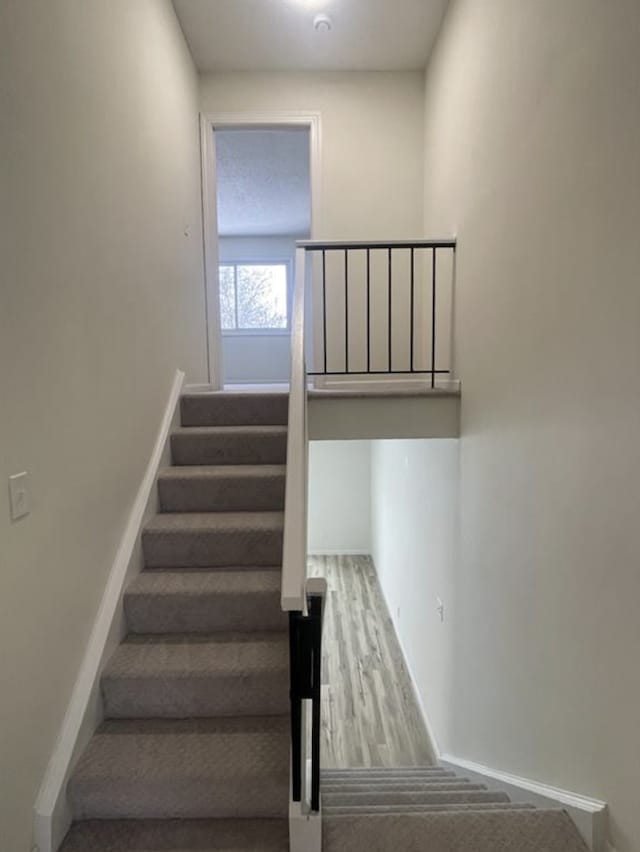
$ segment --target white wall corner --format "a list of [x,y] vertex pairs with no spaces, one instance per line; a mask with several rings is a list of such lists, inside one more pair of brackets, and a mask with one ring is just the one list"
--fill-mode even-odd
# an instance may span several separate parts
[[498,790],[506,792],[514,802],[529,803],[542,808],[560,808],[568,812],[592,852],[615,852],[608,841],[608,817],[607,806],[605,802],[587,797],[494,769],[447,754],[442,754],[440,763],[455,770],[462,770],[471,780],[483,783],[491,790]]
[[38,852],[56,852],[71,823],[71,815],[66,798],[66,784],[75,763],[102,719],[102,705],[100,693],[100,676],[104,666],[125,633],[125,627],[121,604],[124,591],[130,578],[141,570],[143,563],[140,534],[144,524],[157,510],[157,492],[155,486],[159,469],[170,462],[170,434],[177,424],[180,416],[179,405],[185,374],[177,369],[152,452],[130,513],[113,562],[80,668],[53,752],[46,770],[34,807],[34,841]]

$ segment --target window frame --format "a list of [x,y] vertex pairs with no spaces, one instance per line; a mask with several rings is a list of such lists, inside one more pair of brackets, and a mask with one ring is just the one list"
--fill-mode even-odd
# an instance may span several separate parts
[[284,266],[286,278],[286,327],[282,328],[223,328],[222,323],[222,318],[220,314],[220,326],[222,335],[239,337],[252,336],[290,336],[291,330],[292,295],[293,291],[292,284],[292,261],[290,257],[274,257],[266,258],[257,257],[229,260],[218,259],[218,291],[220,295],[220,266],[235,267],[235,281],[237,287],[237,268],[244,266]]

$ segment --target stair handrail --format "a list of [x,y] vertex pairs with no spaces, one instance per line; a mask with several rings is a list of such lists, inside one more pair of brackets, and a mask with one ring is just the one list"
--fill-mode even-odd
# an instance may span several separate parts
[[284,525],[281,606],[284,612],[306,612],[307,546],[307,495],[308,461],[307,390],[307,379],[305,355],[305,292],[306,252],[304,248],[297,248],[296,256],[291,343],[291,358],[288,421],[286,478]]
[[[296,254],[291,342],[291,355],[288,424],[281,600],[282,610],[288,613],[289,622],[291,732],[291,792],[289,806],[290,849],[294,852],[321,852],[320,779],[320,696],[322,624],[326,586],[324,579],[307,579],[307,514],[308,468],[307,379],[305,351],[305,307],[307,250],[298,246]],[[309,734],[312,748],[306,753]]]

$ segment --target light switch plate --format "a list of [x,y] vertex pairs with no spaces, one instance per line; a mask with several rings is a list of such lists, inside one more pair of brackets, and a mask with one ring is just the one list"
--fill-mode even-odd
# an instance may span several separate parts
[[29,478],[27,472],[22,472],[9,477],[9,491],[10,499],[11,519],[16,520],[30,514],[29,483]]

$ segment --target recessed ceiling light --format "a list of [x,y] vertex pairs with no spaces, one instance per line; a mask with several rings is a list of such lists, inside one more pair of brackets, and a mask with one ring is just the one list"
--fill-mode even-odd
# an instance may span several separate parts
[[331,31],[333,23],[331,18],[327,15],[323,13],[320,13],[315,16],[313,23],[315,30],[319,32],[327,32]]

